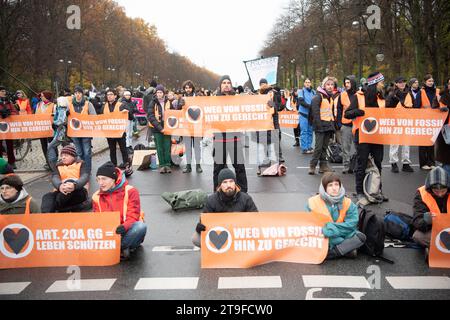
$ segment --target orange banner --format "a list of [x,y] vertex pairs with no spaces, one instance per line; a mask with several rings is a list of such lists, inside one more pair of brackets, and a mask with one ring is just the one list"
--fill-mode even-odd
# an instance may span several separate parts
[[186,104],[182,111],[165,111],[165,135],[191,136],[201,137],[204,136],[210,136],[215,132],[236,132],[259,131],[274,130],[272,116],[273,110],[268,105],[269,95],[257,95],[253,96],[226,96],[204,97],[184,97]]
[[299,113],[296,111],[281,111],[283,112],[279,112],[279,119],[280,127],[283,128],[291,128],[296,129],[299,125]]
[[323,237],[322,228],[327,222],[325,217],[309,213],[275,213],[244,213],[202,214],[201,221],[206,227],[206,231],[202,233],[201,268],[248,268],[276,261],[309,264],[321,264],[326,258],[328,251],[328,239]]
[[429,266],[433,268],[450,268],[450,216],[447,214],[442,214],[433,218],[432,236],[431,238],[429,260]]
[[70,115],[68,119],[68,136],[75,138],[105,137],[108,138],[121,138],[125,132],[128,121],[128,111],[123,112],[99,115],[81,115],[83,114]]
[[52,214],[10,215],[0,215],[0,269],[68,266],[72,265],[81,266],[110,266],[120,263],[120,249],[121,241],[120,236],[116,235],[115,231],[120,222],[120,215],[117,211],[113,213],[86,213]]
[[398,108],[365,108],[365,116],[357,118],[354,124],[359,127],[359,135],[360,143],[369,143],[389,145],[391,144],[409,146],[433,146],[443,126],[448,113],[445,113],[438,110],[428,109],[411,109],[400,107]]
[[11,116],[5,119],[0,119],[0,140],[28,139],[53,137],[54,133],[52,127],[53,120],[52,115],[40,114],[42,115],[27,115]]

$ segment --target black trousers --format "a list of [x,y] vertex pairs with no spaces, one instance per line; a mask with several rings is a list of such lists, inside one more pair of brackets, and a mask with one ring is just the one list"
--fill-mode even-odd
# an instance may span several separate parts
[[42,199],[41,209],[42,213],[55,213],[59,212],[63,213],[68,212],[78,212],[77,208],[84,202],[88,199],[88,193],[86,189],[82,188],[81,190],[77,190],[67,195],[65,195],[57,191],[45,194]]
[[294,133],[294,135],[295,139],[299,139],[300,137],[301,132],[300,128],[300,124],[297,128],[293,129]]
[[49,165],[48,156],[48,147],[50,142],[51,144],[52,140],[53,139],[45,138],[41,138],[40,141],[42,148],[42,150],[44,154],[47,164]]
[[422,167],[426,165],[431,166],[435,166],[435,161],[434,146],[423,146],[419,147],[419,161],[420,167]]
[[[14,151],[14,140],[5,140],[6,146],[6,150],[8,159],[8,163],[12,165],[15,164],[16,161]],[[3,146],[3,142],[4,141],[0,140],[0,156],[1,158],[4,151]]]
[[119,138],[107,138],[108,143],[110,151],[110,158],[112,163],[116,166],[117,166],[117,151],[116,153],[117,144],[119,145],[120,151],[122,155],[123,163],[124,164],[128,162],[128,152],[126,146],[126,141],[125,134],[123,137]]
[[245,165],[242,142],[240,141],[228,142],[222,142],[214,141],[214,149],[213,153],[214,161],[214,179],[213,177],[214,184],[213,191],[216,192],[218,187],[218,176],[221,170],[227,167],[227,156],[230,155],[231,161],[236,173],[237,184],[240,186],[242,192],[248,193],[248,186]]
[[357,152],[357,163],[358,163],[355,175],[356,181],[356,188],[357,194],[364,194],[363,188],[363,184],[367,167],[367,163],[370,155],[372,155],[374,159],[375,164],[377,167],[381,176],[382,168],[382,163],[384,155],[384,146],[378,144],[359,143],[355,144]]
[[327,151],[330,141],[333,136],[334,132],[330,131],[326,132],[315,132],[315,148],[312,160],[311,161],[310,165],[316,167],[319,162],[323,163],[327,163],[328,162],[327,155]]

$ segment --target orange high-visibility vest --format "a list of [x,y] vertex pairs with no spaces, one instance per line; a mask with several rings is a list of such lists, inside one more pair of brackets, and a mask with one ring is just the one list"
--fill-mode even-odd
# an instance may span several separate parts
[[35,115],[36,114],[53,114],[54,104],[55,103],[49,103],[47,106],[46,110],[44,112],[42,109],[43,102],[39,103],[36,109]]
[[412,93],[408,93],[405,98],[404,102],[402,104],[401,100],[397,105],[397,107],[413,108],[413,102],[411,94]]
[[78,162],[68,166],[59,166],[58,169],[60,175],[61,181],[65,181],[69,179],[77,180],[80,178],[81,168],[82,162]]
[[[431,108],[432,106],[432,100],[431,103],[426,93],[425,89],[421,89],[421,108]],[[435,89],[436,91],[436,96],[438,96],[440,92],[439,89]]]
[[[165,119],[161,119],[161,116],[159,112],[158,104],[155,104],[154,108],[155,112],[155,117],[158,122],[160,122]],[[163,108],[164,108],[165,112],[167,110],[170,110],[170,103],[168,102],[166,102]],[[148,123],[149,127],[154,128],[150,121]]]
[[[352,123],[352,120],[345,118],[345,114],[346,110],[350,107],[351,104],[348,93],[345,91],[343,92],[342,92],[340,97],[342,106],[343,106],[342,118],[341,123],[342,121],[342,124],[348,125]],[[336,113],[337,115],[337,110]]]
[[[128,185],[125,188],[125,193],[123,206],[123,210],[122,217],[124,222],[126,221],[127,215],[129,196],[129,191],[134,188],[133,187]],[[96,191],[92,197],[92,199],[93,203],[97,204],[100,210],[102,213],[102,209],[100,203],[100,191]],[[145,216],[144,211],[141,210],[140,217],[140,221],[144,222],[144,218]]]
[[31,110],[30,103],[28,99],[21,99],[23,100],[18,100],[17,103],[19,107],[19,113],[20,115],[24,115],[28,114],[28,110]]
[[[430,211],[430,213],[440,215],[442,214],[438,205],[436,201],[431,194],[427,191],[425,186],[423,186],[417,190],[421,193],[420,194],[423,202],[426,204]],[[450,213],[450,196],[448,196],[447,203],[447,213]]]
[[25,211],[24,213],[25,215],[29,215],[31,213],[30,210],[30,205],[32,198],[30,195],[26,201]]
[[[107,114],[107,115],[111,114],[109,107],[109,102],[106,102],[104,107],[103,114]],[[120,108],[122,104],[121,102],[117,102],[114,109],[112,113],[118,113],[120,112]]]
[[[357,94],[358,102],[358,106],[360,110],[364,110],[364,112],[366,108],[365,101],[365,96],[363,92],[358,90]],[[355,135],[357,130],[359,129],[362,121],[362,117],[357,117],[357,118],[353,120],[353,126],[352,131],[353,135]],[[379,108],[385,108],[385,100],[378,97],[377,100]]]
[[[320,195],[316,195],[318,196],[311,197],[308,201],[309,208],[310,208],[312,212],[319,214],[321,214],[328,218],[332,223],[333,221],[331,214],[328,209],[325,202],[321,197]],[[336,223],[343,223],[345,219],[346,214],[349,209],[351,205],[351,201],[349,198],[345,197],[343,203],[343,208],[341,209],[339,213],[339,217]]]
[[[74,115],[75,114],[77,113],[74,108],[73,104],[72,97],[68,97],[68,102],[70,114]],[[87,101],[85,101],[85,104],[80,114],[84,115],[88,115],[89,113],[89,102]]]
[[322,102],[320,108],[320,119],[323,121],[334,121],[333,111],[334,103],[333,99],[331,97],[331,102],[327,99],[322,98]]

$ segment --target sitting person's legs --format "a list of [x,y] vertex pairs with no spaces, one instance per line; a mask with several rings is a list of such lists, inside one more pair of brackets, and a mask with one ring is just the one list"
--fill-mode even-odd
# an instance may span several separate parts
[[121,245],[121,250],[127,249],[131,249],[132,250],[137,248],[141,245],[144,240],[147,231],[147,227],[145,223],[144,223],[140,221],[135,223],[134,223],[130,229],[128,231],[122,238]]

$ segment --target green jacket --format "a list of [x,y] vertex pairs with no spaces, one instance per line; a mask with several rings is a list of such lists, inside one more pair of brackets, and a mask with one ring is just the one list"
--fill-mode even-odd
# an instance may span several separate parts
[[[5,215],[20,214],[24,214],[25,212],[26,202],[29,197],[28,193],[24,190],[22,190],[18,198],[15,202],[11,203],[8,203],[3,200],[1,196],[0,197],[0,214]],[[33,200],[31,200],[30,205],[30,213],[39,213],[40,209],[37,203]]]

